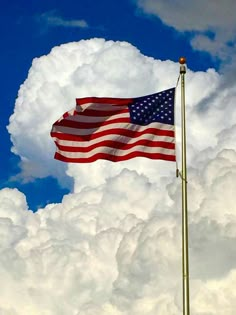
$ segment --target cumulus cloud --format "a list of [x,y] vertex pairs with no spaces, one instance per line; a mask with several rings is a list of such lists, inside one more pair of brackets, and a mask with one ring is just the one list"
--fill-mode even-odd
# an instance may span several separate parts
[[[49,205],[33,214],[28,208],[25,196],[17,190],[7,189],[0,190],[0,277],[5,286],[0,286],[0,314],[14,315],[37,314],[54,315],[58,314],[89,315],[159,315],[166,313],[182,315],[181,244],[181,180],[174,178],[174,163],[139,159],[118,163],[99,161],[90,165],[69,165],[53,160],[54,144],[49,135],[52,123],[73,105],[76,97],[93,96],[103,96],[126,97],[143,95],[174,86],[178,75],[178,65],[174,62],[157,60],[144,56],[134,47],[127,43],[94,39],[55,47],[48,55],[34,60],[27,79],[20,88],[14,111],[8,128],[13,144],[13,152],[21,157],[22,172],[18,176],[25,180],[32,180],[37,177],[54,176],[64,185],[68,175],[74,179],[74,191],[64,197],[61,203]],[[192,315],[235,314],[235,289],[236,257],[235,253],[236,227],[234,188],[236,184],[236,150],[235,141],[236,131],[234,106],[236,97],[234,89],[223,76],[210,69],[205,72],[186,71],[186,94],[188,141],[188,193],[190,245],[191,311]],[[177,94],[177,141],[179,144],[179,98],[179,88]]]
[[195,49],[207,51],[212,55],[228,61],[228,60],[235,52],[235,39],[236,24],[234,16],[234,12],[236,8],[236,4],[234,0],[227,0],[223,2],[219,0],[207,2],[203,0],[197,1],[190,1],[180,0],[176,1],[152,0],[136,0],[137,4],[144,12],[158,16],[163,22],[181,32],[194,32],[194,36],[192,40],[192,45]]
[[[100,161],[90,165],[66,165],[60,162],[53,160],[54,148],[53,142],[49,135],[52,124],[66,111],[74,106],[76,97],[95,96],[129,97],[145,95],[171,87],[176,85],[178,74],[178,64],[170,61],[160,61],[143,55],[133,46],[124,42],[105,41],[101,39],[93,39],[63,45],[55,48],[46,56],[34,59],[33,63],[26,80],[19,90],[14,112],[10,119],[9,130],[13,144],[12,151],[21,157],[21,177],[26,181],[38,177],[55,176],[66,185],[64,176],[65,172],[75,180],[75,188],[90,183],[96,184],[104,181],[105,178],[115,174],[124,167],[129,167],[153,175],[156,168],[156,162],[137,159],[130,162],[121,163],[117,166],[109,162]],[[196,105],[214,93],[220,84],[221,78],[213,69],[206,72],[188,72],[187,94],[189,117],[194,117],[190,124],[195,124],[191,136],[196,151],[208,146],[209,139],[202,140],[204,134],[208,134],[209,124],[213,127],[209,136],[214,144],[216,140],[215,136],[218,131],[213,128],[217,118],[218,124],[222,124],[222,117],[213,113],[215,109],[207,109],[210,113],[202,116],[207,126],[200,126],[199,114],[200,110]],[[166,164],[160,163],[160,173]],[[174,171],[174,165],[166,167]],[[179,100],[176,107],[179,113]],[[179,126],[179,115],[177,115],[177,123]],[[85,176],[89,172],[91,177]]]
[[[0,192],[1,215],[0,222],[1,245],[0,274],[4,286],[0,286],[0,308],[3,314],[22,315],[26,313],[54,315],[59,314],[81,314],[85,315],[100,314],[122,315],[135,314],[160,315],[166,312],[181,315],[181,224],[180,183],[178,179],[165,186],[165,193],[159,191],[157,183],[151,183],[147,177],[125,168],[120,174],[110,178],[103,184],[95,188],[87,187],[78,192],[65,196],[60,204],[51,204],[35,213],[28,211],[24,196],[18,190],[4,189]],[[191,295],[191,309],[193,315],[208,314],[222,314],[233,315],[235,311],[235,284],[236,258],[234,249],[236,238],[236,218],[233,198],[236,173],[236,155],[234,150],[221,153],[198,167],[189,169],[189,204]],[[221,195],[227,186],[227,195]],[[222,312],[218,313],[220,304]]]

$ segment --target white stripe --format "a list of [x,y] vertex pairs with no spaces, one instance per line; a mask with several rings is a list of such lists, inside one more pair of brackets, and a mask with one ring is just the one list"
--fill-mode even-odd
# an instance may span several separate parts
[[171,149],[167,149],[158,147],[152,148],[154,147],[139,146],[126,150],[117,149],[113,148],[106,147],[102,146],[104,147],[98,147],[88,152],[68,152],[60,150],[58,150],[59,153],[64,156],[68,158],[89,158],[95,155],[95,154],[102,153],[111,155],[116,156],[124,156],[130,153],[135,152],[155,153],[157,154],[159,153],[167,155],[175,155],[175,150]]
[[62,140],[58,139],[55,137],[53,137],[54,141],[55,141],[60,145],[68,147],[87,147],[95,144],[98,146],[102,141],[106,141],[107,140],[120,142],[126,144],[126,143],[131,144],[135,143],[139,140],[160,141],[162,141],[168,143],[175,143],[175,139],[174,137],[162,136],[158,136],[150,134],[143,134],[138,137],[134,138],[131,137],[121,136],[118,135],[114,137],[114,135],[108,135],[100,137],[99,138],[87,141],[78,141]]
[[99,128],[83,129],[67,127],[59,126],[53,126],[52,131],[52,132],[56,132],[74,135],[81,135],[79,136],[94,134],[104,131],[109,131],[112,133],[113,128],[114,129],[124,129],[132,131],[137,131],[141,132],[143,131],[147,131],[148,128],[153,128],[157,129],[173,131],[174,130],[174,126],[173,125],[163,124],[155,122],[152,123],[145,126],[141,126],[136,124],[128,123],[115,123],[103,126]]

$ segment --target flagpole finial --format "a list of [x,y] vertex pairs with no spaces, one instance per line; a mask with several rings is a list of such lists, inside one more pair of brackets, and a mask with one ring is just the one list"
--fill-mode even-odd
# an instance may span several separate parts
[[180,68],[180,74],[185,74],[186,72],[186,67],[185,66],[186,62],[186,58],[185,57],[181,57],[179,58]]
[[180,57],[179,59],[179,63],[182,65],[186,64],[186,58],[184,57]]

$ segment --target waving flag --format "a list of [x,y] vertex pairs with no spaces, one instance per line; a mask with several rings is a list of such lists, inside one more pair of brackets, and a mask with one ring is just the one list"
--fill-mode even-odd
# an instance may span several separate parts
[[174,101],[175,93],[175,87],[161,92],[141,97],[133,98],[123,98],[89,97],[76,99],[76,108],[66,113],[58,120],[53,124],[51,135],[55,142],[57,149],[55,156],[56,159],[66,162],[85,163],[93,162],[99,159],[109,160],[114,162],[127,160],[136,157],[144,157],[152,159],[159,159],[171,161],[175,161]]

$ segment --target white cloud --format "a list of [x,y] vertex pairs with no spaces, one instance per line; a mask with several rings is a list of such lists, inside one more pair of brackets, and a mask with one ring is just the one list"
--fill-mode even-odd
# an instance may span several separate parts
[[39,18],[40,22],[46,23],[49,26],[59,26],[64,27],[83,28],[88,28],[88,23],[83,19],[73,20],[75,19],[69,20],[65,19],[61,17],[56,14],[56,11],[51,11],[49,12],[43,13]]
[[[157,14],[167,24],[172,26],[181,31],[191,30],[190,31],[196,30],[201,31],[209,29],[226,28],[231,29],[236,26],[233,11],[236,7],[235,0],[227,0],[223,2],[219,0],[206,2],[204,0],[196,1],[177,0],[173,2],[172,1],[148,0],[137,0],[138,5],[142,8],[148,13]],[[226,17],[223,20],[222,17]]]
[[[14,114],[10,118],[9,130],[13,144],[13,152],[21,156],[21,166],[22,170],[21,177],[26,181],[38,177],[55,176],[66,186],[64,171],[75,179],[75,190],[88,183],[98,184],[111,175],[115,175],[124,167],[129,167],[154,176],[156,168],[161,172],[165,163],[160,163],[158,168],[155,162],[137,159],[117,165],[108,162],[102,161],[89,165],[66,165],[53,159],[55,147],[49,135],[52,124],[63,113],[74,106],[76,97],[82,97],[91,95],[98,96],[128,97],[139,96],[175,86],[178,74],[178,65],[170,61],[160,61],[142,55],[136,48],[125,42],[104,41],[103,39],[93,39],[67,44],[54,48],[49,55],[34,59],[33,63],[26,80],[20,89],[16,102]],[[198,128],[200,124],[199,115],[200,111],[196,105],[210,95],[215,93],[221,81],[220,77],[214,70],[195,73],[188,71],[187,93],[189,117],[195,117],[191,123],[196,125],[190,129],[192,142],[194,142],[194,149],[199,150],[209,146],[209,138],[203,139],[202,135],[208,134],[210,122],[212,143],[216,142],[216,133],[223,128],[222,118],[220,114],[222,109],[217,113],[212,114],[216,109],[208,109],[209,113],[203,117],[206,126]],[[219,125],[218,129],[214,130],[216,120]],[[174,164],[168,167],[174,172]],[[86,175],[89,170],[91,177]],[[210,114],[214,117],[211,122]],[[177,107],[179,113],[179,100]]]
[[236,9],[236,2],[233,0],[220,1],[222,0],[212,1],[203,1],[205,0],[195,1],[179,0],[175,1],[155,0],[136,0],[137,4],[144,12],[158,16],[163,22],[181,32],[189,31],[195,33],[192,42],[193,48],[200,50],[206,51],[215,56],[227,61],[235,52],[235,39],[236,23],[234,13]]
[[[117,96],[126,97],[146,94],[175,85],[179,65],[170,61],[161,61],[143,56],[134,46],[124,43],[94,39],[55,47],[49,55],[34,60],[27,79],[21,87],[9,127],[13,143],[13,150],[21,157],[23,166],[21,176],[24,180],[51,175],[65,183],[67,173],[75,180],[74,192],[64,197],[61,204],[51,204],[35,213],[28,210],[25,197],[17,190],[5,189],[0,191],[0,278],[4,286],[0,286],[0,314],[19,315],[31,314],[50,315],[66,314],[81,315],[160,315],[164,313],[182,315],[181,278],[181,190],[180,179],[174,179],[174,163],[136,159],[122,163],[111,163],[102,161],[89,165],[67,165],[53,160],[54,145],[49,135],[51,125],[64,112],[73,107],[75,97],[89,96]],[[236,133],[234,105],[236,96],[234,89],[223,76],[212,70],[194,73],[188,69],[186,77],[186,91],[188,146],[188,194],[190,245],[191,315],[207,315],[220,314],[235,315],[235,284],[236,258],[235,254],[236,224],[234,189],[236,182],[236,150],[235,139]],[[177,130],[179,139],[179,114],[177,114]],[[177,113],[179,113],[179,89],[177,99]]]
[[[17,190],[3,189],[0,194],[1,216],[0,220],[1,250],[0,267],[1,282],[5,285],[0,287],[0,309],[7,314],[24,315],[25,313],[55,315],[73,314],[150,315],[160,315],[167,311],[177,315],[182,314],[181,307],[181,229],[180,180],[173,182],[164,187],[165,193],[157,189],[157,184],[151,183],[148,178],[134,171],[124,170],[119,174],[110,178],[102,185],[95,188],[87,187],[76,193],[65,196],[61,204],[51,204],[35,213],[28,211],[24,196]],[[222,314],[233,315],[235,311],[235,284],[236,258],[234,252],[236,237],[236,221],[234,195],[236,166],[235,151],[219,153],[214,159],[207,160],[196,169],[189,168],[189,212],[191,291],[191,309],[193,315],[217,313],[220,302]],[[222,297],[217,305],[218,296]],[[168,195],[169,203],[165,201]]]

